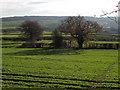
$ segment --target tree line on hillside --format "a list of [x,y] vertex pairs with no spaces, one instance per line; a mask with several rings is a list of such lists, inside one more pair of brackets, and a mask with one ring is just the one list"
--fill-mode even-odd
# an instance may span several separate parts
[[[94,35],[98,33],[102,30],[102,28],[98,23],[93,21],[87,20],[83,17],[81,16],[71,16],[62,21],[60,25],[53,31],[52,35],[53,41],[52,45],[56,48],[60,48],[65,46],[65,42],[63,37],[62,34],[62,33],[66,34],[70,34],[72,38],[72,39],[76,40],[79,46],[79,48],[82,48],[83,47],[83,43],[89,40],[95,40],[95,39]],[[23,37],[27,38],[29,40],[25,43],[29,43],[33,47],[35,47],[37,39],[42,35],[43,28],[42,28],[40,24],[39,24],[35,21],[26,21],[22,23],[22,24],[19,28]]]

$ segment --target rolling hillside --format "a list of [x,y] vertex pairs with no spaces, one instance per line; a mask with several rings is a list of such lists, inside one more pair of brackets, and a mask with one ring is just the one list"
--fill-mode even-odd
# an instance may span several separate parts
[[[26,20],[30,20],[39,22],[41,24],[45,31],[53,31],[60,23],[60,22],[66,18],[68,17],[66,16],[25,16],[23,17],[12,17],[2,18],[2,28],[5,29],[9,29],[11,30],[16,28],[20,25],[22,25],[20,24]],[[101,25],[103,26],[103,31],[106,33],[117,33],[118,26],[117,25],[115,22],[107,18],[103,18],[91,17],[85,16],[85,17],[87,20],[96,21]]]

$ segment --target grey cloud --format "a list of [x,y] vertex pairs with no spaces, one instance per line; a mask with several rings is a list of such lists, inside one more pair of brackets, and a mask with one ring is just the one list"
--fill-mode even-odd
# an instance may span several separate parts
[[31,2],[28,4],[43,4],[48,2]]
[[63,1],[65,0],[41,0],[37,2],[31,2],[28,4],[41,4],[53,2]]
[[12,4],[14,3],[10,4],[6,3],[4,6],[3,8],[2,6],[2,16],[8,16],[15,15],[13,16],[20,15],[31,14],[34,9],[34,7],[25,5],[23,4],[17,3],[19,4]]

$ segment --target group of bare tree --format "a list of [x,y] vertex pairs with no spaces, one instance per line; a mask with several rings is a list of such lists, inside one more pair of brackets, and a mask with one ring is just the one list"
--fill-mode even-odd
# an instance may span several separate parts
[[[86,41],[90,40],[94,40],[96,38],[93,36],[102,30],[102,27],[96,22],[91,21],[87,20],[85,20],[85,18],[81,16],[71,16],[62,21],[58,28],[53,33],[53,43],[55,47],[59,47],[63,45],[63,38],[61,34],[60,36],[60,32],[62,33],[69,34],[76,40],[79,46],[79,48],[82,48],[83,47],[83,43]],[[28,42],[34,45],[37,40],[42,34],[43,28],[42,30],[41,24],[40,26],[37,22],[31,21],[25,21],[20,27],[20,29],[22,33],[23,36],[28,39]]]

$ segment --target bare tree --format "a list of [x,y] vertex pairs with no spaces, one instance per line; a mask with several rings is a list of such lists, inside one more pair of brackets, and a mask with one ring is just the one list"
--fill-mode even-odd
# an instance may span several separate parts
[[22,36],[26,38],[28,41],[29,42],[32,44],[34,44],[37,39],[40,38],[40,37],[42,34],[43,29],[42,28],[36,21],[32,21],[26,20],[28,21],[23,22],[21,26],[20,25],[20,30],[22,34]]
[[[119,24],[120,24],[120,22],[117,17],[119,17],[117,16],[118,15],[119,15],[120,9],[120,2],[119,0],[118,5],[116,5],[116,9],[111,11],[112,12],[108,12],[102,11],[103,13],[103,15],[99,15],[102,17],[105,16],[111,20]],[[115,18],[110,17],[110,15],[114,15],[116,14],[117,14],[117,15],[115,16],[113,17]]]
[[57,28],[62,32],[68,34],[69,33],[74,39],[75,37],[75,39],[77,42],[79,46],[79,48],[82,48],[84,41],[96,39],[94,38],[94,34],[98,33],[102,28],[97,22],[89,21],[90,20],[85,20],[84,17],[78,16],[72,16],[70,17],[69,17],[63,21],[62,22],[60,26]]

